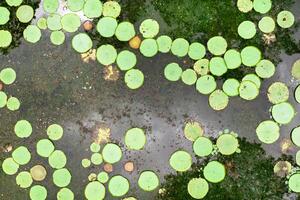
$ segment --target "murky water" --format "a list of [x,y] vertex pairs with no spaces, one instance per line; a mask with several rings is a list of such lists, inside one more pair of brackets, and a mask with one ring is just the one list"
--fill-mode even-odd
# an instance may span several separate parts
[[[260,95],[256,100],[248,102],[244,101],[239,98],[230,98],[230,103],[227,109],[221,112],[214,112],[208,105],[208,96],[200,95],[192,86],[187,86],[180,82],[176,83],[168,82],[163,76],[163,67],[170,62],[180,61],[170,55],[158,55],[151,59],[143,58],[137,50],[138,58],[137,67],[145,73],[145,85],[137,91],[129,91],[124,83],[122,73],[121,79],[116,82],[105,81],[102,76],[102,67],[96,62],[85,63],[81,61],[80,56],[71,48],[70,41],[66,41],[64,45],[57,47],[52,46],[49,41],[49,32],[44,32],[42,41],[34,45],[23,42],[21,46],[15,49],[8,56],[0,56],[1,69],[7,66],[13,67],[17,73],[17,82],[5,89],[9,93],[19,98],[22,104],[20,110],[16,112],[8,112],[5,108],[0,111],[0,144],[11,143],[14,147],[22,144],[28,147],[32,152],[34,156],[29,165],[20,168],[27,171],[34,165],[40,163],[48,166],[46,160],[36,156],[35,143],[41,138],[46,138],[46,127],[52,123],[57,123],[63,125],[65,132],[63,139],[55,143],[57,149],[62,149],[68,156],[67,168],[71,170],[73,176],[70,188],[75,194],[77,199],[83,199],[83,189],[88,182],[87,177],[90,172],[98,173],[102,170],[102,166],[85,169],[81,167],[81,159],[90,156],[89,145],[92,141],[92,135],[99,123],[106,123],[111,129],[112,139],[124,146],[124,132],[131,127],[136,126],[146,128],[147,142],[144,151],[136,152],[128,151],[124,148],[125,156],[115,167],[113,174],[122,174],[131,181],[131,189],[128,195],[133,195],[140,199],[153,199],[155,194],[142,192],[137,187],[137,180],[139,172],[147,169],[156,171],[160,176],[161,180],[165,174],[171,172],[168,162],[169,157],[172,152],[180,148],[192,152],[192,144],[183,137],[182,129],[185,121],[191,119],[201,122],[205,128],[205,134],[214,135],[226,128],[236,131],[240,137],[245,137],[250,141],[257,141],[255,130],[260,121],[270,118],[269,109],[271,105],[267,100],[266,91],[269,85],[275,81],[284,81],[290,88],[290,101],[299,111],[300,105],[297,105],[292,95],[294,89],[299,83],[291,79],[290,70],[292,63],[300,58],[300,54],[289,56],[282,54],[283,62],[278,65],[276,75],[271,79],[263,82]],[[28,199],[28,190],[16,188],[15,179],[0,172],[0,199]],[[299,125],[300,118],[298,114],[293,122],[281,128],[281,137],[278,143],[270,145],[263,145],[267,153],[276,157],[281,154],[280,142],[288,138],[292,128]],[[17,139],[13,132],[13,127],[18,119],[27,119],[33,124],[33,134],[29,139],[23,140]],[[54,199],[58,190],[51,181],[51,169],[47,167],[48,175],[43,185],[47,186],[48,192],[48,199]],[[138,168],[131,174],[123,170],[123,164],[129,160],[133,161]],[[295,5],[294,13],[300,14],[300,6]],[[297,149],[293,147],[288,153],[294,156]],[[4,153],[0,154],[2,158],[8,155]],[[299,39],[299,32],[294,36]]]

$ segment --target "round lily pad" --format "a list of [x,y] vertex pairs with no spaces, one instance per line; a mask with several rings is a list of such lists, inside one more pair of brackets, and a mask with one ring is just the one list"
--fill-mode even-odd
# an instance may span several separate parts
[[211,59],[209,65],[209,69],[211,73],[212,74],[216,76],[221,76],[227,72],[227,67],[225,62],[223,58],[221,57],[214,57],[212,58]]
[[270,33],[274,31],[275,29],[275,21],[273,20],[274,19],[268,16],[266,16],[262,18],[259,22],[258,26],[260,30],[264,33]]
[[16,174],[19,168],[19,164],[15,162],[13,158],[6,158],[2,163],[2,169],[4,173],[8,175],[12,175]]
[[[300,80],[300,59],[294,62],[296,63],[293,64],[291,72],[292,76],[298,80]],[[1,45],[1,41],[0,43]]]
[[221,154],[226,155],[231,155],[236,152],[239,146],[239,144],[237,138],[231,134],[225,134],[227,133],[220,135],[217,140],[216,144],[218,149]]
[[196,60],[202,59],[205,55],[206,53],[206,49],[204,45],[200,43],[196,42],[192,43],[189,47],[189,49],[188,54],[191,59]]
[[121,11],[121,7],[119,3],[116,1],[108,1],[103,4],[103,16],[106,16],[116,18],[120,15]]
[[91,166],[91,161],[89,159],[85,158],[86,159],[82,159],[81,164],[83,168],[87,168]]
[[185,125],[184,130],[184,134],[187,139],[191,141],[195,141],[196,139],[204,134],[204,131],[201,125],[200,124],[200,123],[193,121],[189,122],[188,121]]
[[196,88],[199,93],[204,94],[206,95],[211,93],[216,89],[217,85],[217,84],[214,77],[210,75],[205,75],[198,78],[198,79],[196,83]]
[[117,64],[120,69],[120,70],[125,71],[126,71],[132,68],[136,65],[137,59],[135,54],[134,53],[127,50],[122,50],[124,51],[121,51],[118,55],[116,60]]
[[50,40],[52,44],[56,45],[60,45],[64,43],[65,39],[65,35],[64,32],[60,31],[53,31],[50,36]]
[[10,32],[6,30],[0,30],[0,48],[5,48],[9,46],[11,44],[12,40],[12,36]]
[[172,54],[178,57],[183,57],[187,55],[189,50],[189,42],[183,38],[179,38],[175,39],[172,43],[171,50]]
[[182,68],[176,63],[171,63],[167,65],[164,70],[164,75],[167,80],[172,81],[177,81],[181,78],[182,72]]
[[226,65],[228,69],[236,69],[240,67],[242,63],[241,57],[240,53],[236,50],[235,49],[231,49],[225,52],[227,53],[224,54],[224,58]]
[[37,26],[33,25],[28,25],[23,32],[24,39],[28,42],[31,43],[35,43],[39,41],[41,37],[41,31]]
[[99,165],[103,163],[103,158],[101,154],[99,153],[93,153],[91,157],[91,162],[95,165]]
[[46,11],[48,13],[54,13],[58,10],[59,4],[59,0],[44,0],[43,3],[43,7],[44,11]]
[[13,83],[16,79],[16,73],[14,69],[10,68],[5,68],[1,70],[0,75],[0,79],[4,84],[9,85]]
[[156,41],[157,43],[159,52],[164,53],[168,53],[171,49],[172,44],[172,40],[169,36],[165,35],[161,35],[163,36],[159,36]]
[[295,20],[295,18],[292,12],[284,10],[286,11],[281,11],[277,16],[277,23],[280,27],[285,28],[289,28],[294,25]]
[[[295,90],[294,97],[295,95],[295,99],[299,104],[300,102],[300,85],[298,85]],[[0,102],[0,106],[1,108],[1,104]],[[1,99],[1,95],[0,98]],[[1,103],[1,100],[0,101]]]
[[108,44],[106,45],[101,45],[97,50],[96,56],[98,61],[103,65],[107,66],[108,65],[113,64],[116,60],[118,55],[117,51],[114,47],[114,46]]
[[292,166],[290,162],[286,161],[278,161],[275,165],[273,169],[274,173],[278,176],[283,178],[284,177],[285,177],[291,172],[292,168]]
[[129,22],[121,22],[117,27],[115,32],[115,36],[116,36],[118,40],[123,41],[128,41],[134,37],[136,33],[135,34],[135,30],[133,24]]
[[209,186],[206,180],[202,178],[194,178],[190,180],[188,184],[188,193],[195,199],[203,199],[207,194],[209,190]]
[[49,157],[54,150],[55,148],[53,144],[50,140],[46,139],[42,139],[38,141],[36,145],[37,154],[42,157],[47,157],[45,158]]
[[116,163],[120,161],[122,157],[122,152],[121,148],[117,145],[112,143],[107,143],[104,147],[102,151],[102,155],[105,162],[112,164]]
[[91,49],[93,45],[93,43],[90,37],[85,33],[80,33],[76,35],[75,35],[72,40],[72,46],[74,49],[75,50],[80,53],[84,53]]
[[239,95],[239,91],[240,83],[239,81],[233,78],[229,78],[231,79],[227,79],[223,84],[222,88],[223,90],[226,94],[226,95],[230,96],[234,97],[232,96],[237,96]]
[[221,36],[217,36],[210,38],[207,44],[207,47],[210,52],[214,55],[218,56],[223,55],[226,51],[228,45],[226,40]]
[[258,87],[256,88],[260,88],[261,84],[261,80],[260,79],[257,75],[253,74],[247,74],[247,75],[243,77],[242,81],[251,81]]
[[53,173],[53,182],[56,186],[61,187],[65,187],[69,185],[71,181],[71,176],[70,172],[66,168],[62,168],[62,169],[55,170]]
[[99,33],[102,37],[108,38],[113,36],[115,34],[118,24],[117,20],[115,18],[109,17],[102,17],[98,22],[96,28]]
[[31,21],[34,15],[34,11],[32,7],[28,5],[22,5],[19,7],[18,8],[16,12],[16,15],[19,21],[23,23],[27,23]]
[[86,0],[83,8],[83,12],[86,17],[91,18],[96,18],[101,16],[102,12],[102,10],[103,6],[101,1],[99,0]]
[[135,69],[131,69],[125,73],[125,82],[127,86],[131,89],[137,89],[141,87],[143,85],[144,81],[144,75],[141,70]]
[[193,149],[194,153],[198,156],[203,157],[207,156],[211,154],[213,150],[213,144],[209,138],[203,136],[200,136],[194,141],[193,145]]
[[56,124],[54,124],[50,125],[47,129],[47,133],[48,137],[52,140],[58,140],[62,138],[63,134],[63,129],[60,125]]
[[238,0],[237,2],[237,6],[240,11],[244,13],[246,13],[250,12],[253,8],[253,4],[252,0]]
[[293,129],[291,133],[291,139],[294,144],[299,147],[300,147],[300,127],[297,127]]
[[298,173],[293,174],[290,178],[289,177],[288,183],[290,190],[293,190],[291,191],[295,192],[299,193],[300,191],[300,174]]
[[259,94],[259,90],[256,85],[256,84],[251,81],[245,80],[247,81],[242,81],[240,84],[239,90],[239,94],[242,99],[248,100],[252,100],[256,98]]
[[252,67],[257,65],[258,63],[261,59],[261,51],[257,48],[253,46],[246,46],[241,52],[242,63],[246,66]]
[[265,60],[261,60],[256,66],[255,71],[257,75],[261,78],[265,78],[264,79],[272,77],[275,73],[275,65],[269,60],[263,59]]
[[16,124],[14,128],[14,131],[16,135],[20,138],[26,138],[30,136],[32,132],[32,127],[30,123],[28,121],[24,120],[19,120]]
[[74,200],[74,194],[70,189],[66,188],[63,188],[59,190],[57,194],[57,200]]
[[256,25],[251,21],[243,21],[238,27],[238,34],[244,39],[249,39],[253,38],[256,34]]
[[81,24],[81,22],[80,18],[77,14],[73,13],[67,13],[69,14],[65,14],[61,19],[61,21],[62,29],[66,31],[67,32],[68,32],[72,33],[77,31]]
[[125,195],[129,190],[130,185],[128,180],[124,177],[120,175],[116,175],[111,178],[108,183],[108,189],[112,196],[116,197],[120,197]]
[[37,23],[37,27],[42,30],[46,30],[47,28],[47,19],[43,17],[42,17],[38,19]]
[[69,8],[72,12],[76,12],[82,10],[85,2],[85,0],[68,0],[67,3],[67,4],[68,10]]
[[143,171],[140,175],[138,180],[138,184],[141,189],[145,191],[152,191],[156,189],[159,185],[159,179],[157,175],[152,171]]
[[45,200],[47,197],[47,190],[44,186],[38,185],[36,185],[30,188],[30,190],[29,195],[31,199],[32,200]]
[[67,159],[63,151],[59,150],[55,150],[55,151],[51,153],[51,154],[48,158],[49,165],[53,168],[55,169],[59,169],[63,168],[66,164],[67,163]]
[[174,152],[171,156],[169,160],[170,165],[173,169],[177,171],[182,172],[189,170],[192,164],[192,159],[191,155],[187,152],[182,150],[177,150],[179,151]]
[[109,180],[109,176],[107,172],[103,171],[99,173],[97,177],[97,180],[101,183],[105,183]]
[[125,143],[128,149],[136,150],[140,150],[144,148],[144,146],[146,143],[146,137],[143,129],[139,128],[132,128],[128,130],[127,131],[125,135]]
[[209,60],[207,59],[201,59],[197,61],[196,61],[193,66],[194,71],[199,75],[203,76],[208,74],[209,70]]
[[276,104],[284,102],[288,100],[289,96],[289,90],[287,86],[284,83],[280,82],[275,82],[268,88],[268,92],[267,95],[269,100],[272,104]]
[[258,137],[258,139],[262,142],[266,144],[271,144],[277,141],[280,135],[280,130],[279,126],[276,122],[269,120],[268,120],[260,123],[256,129],[256,133]]
[[146,57],[152,57],[156,55],[158,51],[158,46],[156,42],[156,40],[152,39],[146,39],[142,41],[140,47],[140,52]]
[[101,147],[100,144],[93,142],[90,146],[90,150],[95,153],[99,152]]
[[253,7],[255,11],[261,13],[261,14],[265,14],[265,13],[269,12],[272,6],[272,4],[271,0],[254,0],[253,3]]
[[24,0],[5,0],[8,5],[14,7],[12,6],[16,7],[21,5],[23,1]]
[[300,165],[300,150],[298,150],[296,154],[296,163],[299,167]]
[[0,25],[4,25],[9,21],[10,17],[10,11],[5,7],[0,6]]
[[154,38],[159,32],[159,25],[157,21],[153,19],[148,19],[144,20],[141,24],[139,28],[140,33],[142,34],[144,38]]
[[224,165],[217,161],[211,161],[204,167],[203,171],[203,174],[206,180],[207,180],[212,183],[218,183],[220,182],[225,178],[226,172]]
[[60,15],[58,14],[52,14],[48,16],[47,21],[47,26],[49,30],[53,31],[57,31],[62,29],[62,22],[61,24],[62,19]]
[[212,109],[218,111],[222,110],[226,108],[229,102],[229,97],[221,90],[218,89],[216,90],[210,94],[209,99],[209,104]]
[[26,188],[30,187],[33,181],[33,180],[30,173],[26,171],[22,171],[24,172],[20,172],[16,177],[16,182],[18,186],[22,188]]
[[273,106],[271,111],[273,119],[280,124],[287,124],[291,122],[295,115],[295,111],[293,107],[290,103],[286,102],[282,102],[282,103],[277,104]]
[[2,108],[6,106],[7,102],[7,95],[2,91],[0,91],[0,108]]
[[16,163],[18,163],[20,165],[24,165],[30,162],[31,158],[31,154],[28,149],[24,146],[21,146],[17,148],[12,152],[12,157]]
[[197,76],[196,72],[192,69],[187,69],[183,71],[181,75],[181,78],[184,84],[185,83],[187,85],[193,85],[195,84],[197,80]]
[[85,197],[89,200],[103,200],[105,198],[105,194],[106,192],[105,187],[101,183],[97,181],[89,182],[85,189],[84,194],[85,192]]
[[45,168],[41,165],[37,165],[33,166],[30,170],[30,173],[33,179],[33,180],[38,181],[42,181],[46,178],[47,172]]

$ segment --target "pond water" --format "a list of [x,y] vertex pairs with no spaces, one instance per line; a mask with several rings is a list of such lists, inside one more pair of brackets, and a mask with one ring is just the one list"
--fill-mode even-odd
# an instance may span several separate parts
[[[55,143],[56,148],[64,151],[68,158],[67,168],[72,172],[72,180],[70,188],[75,193],[76,199],[83,199],[84,188],[88,181],[87,176],[92,172],[97,173],[101,171],[103,166],[84,169],[81,165],[81,160],[91,154],[88,149],[95,131],[103,124],[111,129],[111,140],[124,146],[124,131],[134,126],[146,128],[147,142],[144,150],[135,152],[124,149],[124,156],[120,162],[115,165],[113,174],[122,174],[131,181],[131,189],[127,196],[132,195],[140,199],[154,199],[155,192],[151,193],[141,192],[137,185],[137,179],[140,172],[147,169],[156,171],[162,181],[165,174],[172,172],[168,162],[171,153],[178,149],[184,149],[192,153],[192,143],[184,138],[182,130],[185,122],[190,119],[201,122],[207,135],[216,136],[218,132],[227,128],[236,132],[250,141],[258,142],[255,132],[257,125],[262,121],[270,118],[269,109],[272,105],[267,101],[266,90],[273,81],[281,81],[287,84],[292,95],[299,82],[293,80],[290,74],[291,64],[300,57],[300,53],[291,56],[281,53],[282,62],[277,66],[277,72],[271,79],[264,81],[261,90],[260,96],[253,101],[247,102],[237,98],[230,98],[229,106],[224,111],[218,112],[213,111],[208,105],[208,96],[201,95],[192,87],[184,85],[180,82],[174,83],[167,81],[163,75],[163,70],[166,64],[174,61],[183,62],[168,54],[160,54],[152,58],[145,58],[135,51],[138,56],[137,66],[145,75],[145,83],[141,89],[134,91],[129,90],[124,83],[122,72],[120,75],[120,79],[116,81],[106,81],[103,77],[103,67],[94,61],[86,63],[81,60],[80,55],[72,49],[69,35],[64,44],[58,47],[50,44],[48,31],[44,31],[41,41],[34,45],[23,42],[19,47],[14,49],[7,55],[0,55],[0,68],[7,66],[13,67],[17,73],[16,83],[4,89],[21,100],[21,110],[14,112],[10,112],[3,108],[0,113],[0,145],[10,143],[14,146],[25,145],[32,151],[33,159],[23,170],[28,170],[34,165],[39,163],[47,166],[47,160],[36,156],[35,149],[35,143],[46,135],[46,128],[53,123],[61,124],[65,131],[64,137]],[[14,179],[0,172],[0,199],[29,199],[27,190],[17,188]],[[280,139],[275,144],[263,146],[267,153],[275,157],[282,155],[281,142],[290,137],[290,131],[299,124],[300,118],[298,114],[291,124],[282,127]],[[27,139],[18,139],[13,132],[14,125],[18,119],[26,119],[33,124],[33,135]],[[54,199],[58,190],[53,184],[49,174],[44,183],[48,190],[48,199]],[[126,161],[133,161],[137,169],[132,174],[123,170],[123,166]],[[300,17],[300,3],[298,0],[293,10],[299,20]],[[300,105],[295,102],[294,97],[291,95],[289,100],[299,111]],[[294,156],[297,148],[293,146],[287,153]],[[7,153],[1,153],[1,158],[7,157]],[[295,36],[299,41],[300,35],[298,31]],[[108,195],[107,199],[114,199]],[[47,167],[48,173],[52,170]]]

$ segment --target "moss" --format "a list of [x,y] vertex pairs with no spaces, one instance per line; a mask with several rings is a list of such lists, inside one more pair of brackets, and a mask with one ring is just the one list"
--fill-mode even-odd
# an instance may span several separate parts
[[[0,54],[7,54],[12,49],[19,46],[21,42],[20,39],[21,39],[23,35],[23,31],[27,26],[27,25],[31,23],[32,22],[27,23],[23,23],[19,22],[16,16],[16,12],[18,8],[19,7],[11,7],[5,2],[7,1],[1,1],[0,4],[0,6],[6,7],[10,12],[10,20],[4,25],[0,25],[0,31],[1,29],[5,30],[9,30],[11,32],[13,39],[11,45],[7,48],[0,48]],[[23,5],[28,5],[32,6],[34,10],[38,7],[39,1],[35,0],[23,0],[22,6]]]
[[[240,139],[240,145],[241,153],[237,153],[231,156],[227,156],[225,157],[217,154],[216,159],[225,164],[227,170],[227,174],[225,178],[221,183],[215,184],[210,184],[210,189],[205,199],[218,200],[232,200],[263,199],[273,199],[271,200],[281,199],[287,190],[287,186],[285,184],[285,180],[274,175],[273,168],[276,162],[274,158],[267,156],[264,150],[262,149],[260,144],[252,143],[247,142],[245,139]],[[157,195],[157,199],[168,200],[192,200],[193,198],[187,193],[187,185],[190,179],[199,176],[203,177],[201,169],[209,161],[207,159],[201,162],[199,161],[193,165],[192,170],[184,173],[172,174],[165,176],[165,182],[161,185],[166,190],[164,194]],[[287,159],[285,156],[283,159]]]

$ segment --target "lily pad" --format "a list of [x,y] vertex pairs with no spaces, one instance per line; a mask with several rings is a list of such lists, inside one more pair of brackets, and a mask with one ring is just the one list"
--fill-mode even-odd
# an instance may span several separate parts
[[211,154],[213,150],[213,144],[209,138],[203,136],[200,136],[194,141],[193,145],[193,149],[194,153],[198,156],[203,157],[207,156]]
[[139,28],[140,33],[142,34],[144,38],[154,38],[159,32],[159,25],[157,21],[153,19],[148,19],[144,20],[141,24]]
[[264,33],[270,33],[274,31],[276,26],[275,21],[273,20],[274,19],[268,16],[266,16],[262,18],[259,22],[258,26],[260,30]]
[[211,161],[204,167],[203,171],[203,174],[206,180],[207,180],[212,183],[218,183],[220,182],[225,178],[226,172],[224,165],[217,161]]
[[189,42],[183,38],[178,38],[174,40],[172,44],[171,49],[172,54],[178,57],[183,57],[187,55],[189,50]]
[[228,45],[226,40],[221,36],[216,36],[211,38],[210,38],[207,44],[207,47],[210,52],[214,55],[218,56],[222,55],[226,52],[227,48]]
[[189,49],[188,54],[191,59],[196,60],[202,59],[205,55],[206,53],[206,49],[204,45],[200,43],[196,42],[192,43],[189,47]]
[[121,7],[119,3],[116,1],[111,0],[113,1],[108,1],[103,4],[103,16],[116,18],[120,15],[121,11]]
[[278,104],[287,101],[289,97],[289,90],[287,86],[284,83],[280,82],[275,82],[268,88],[268,92],[267,94],[269,101],[273,104]]
[[217,85],[217,84],[214,77],[210,75],[205,75],[198,78],[198,79],[196,83],[196,88],[199,93],[204,94],[206,95],[211,93],[216,89]]
[[217,140],[216,144],[218,149],[221,154],[226,155],[230,155],[234,154],[237,150],[239,146],[239,144],[237,138],[231,134],[223,133],[225,134],[220,135]]
[[261,78],[265,78],[264,79],[272,77],[275,73],[275,65],[269,60],[263,59],[265,60],[261,60],[256,66],[255,71],[257,75]]
[[161,35],[163,36],[159,36],[156,41],[157,43],[159,52],[164,53],[168,53],[171,49],[172,44],[172,40],[169,36],[165,35]]
[[171,155],[169,162],[171,167],[175,170],[179,172],[183,172],[189,170],[191,167],[192,163],[192,159],[191,155],[187,152],[182,150],[179,150],[175,152]]
[[10,68],[5,68],[1,70],[0,75],[0,79],[4,84],[9,85],[13,83],[16,79],[16,73],[14,69]]
[[249,39],[253,38],[256,34],[256,25],[251,21],[243,21],[238,27],[238,34],[244,39]]
[[156,189],[159,185],[159,179],[157,175],[152,171],[143,171],[140,175],[138,180],[138,184],[141,189],[145,191],[152,191]]
[[16,177],[16,181],[17,185],[21,188],[27,188],[31,186],[33,182],[33,180],[30,173],[26,171],[22,171],[24,172],[20,172]]
[[258,139],[262,142],[266,144],[271,144],[275,142],[279,139],[280,133],[280,129],[279,125],[275,122],[271,120],[268,120],[261,122],[256,129],[256,133],[258,137]]
[[119,41],[128,41],[134,37],[136,33],[135,30],[135,29],[132,23],[128,22],[121,22],[117,27],[115,33],[115,35]]
[[31,43],[36,43],[40,40],[41,36],[41,30],[35,25],[28,25],[23,32],[24,39],[28,42]]
[[19,120],[16,124],[14,128],[14,131],[16,135],[20,138],[26,138],[30,136],[32,132],[32,127],[30,123],[26,120]]
[[144,146],[146,143],[146,137],[143,129],[139,128],[132,128],[128,130],[127,131],[125,135],[125,143],[128,149],[136,150],[140,150],[144,148]]
[[102,2],[99,0],[86,0],[83,8],[83,12],[86,17],[91,18],[96,18],[101,16],[103,7]]
[[182,68],[176,63],[171,63],[167,65],[164,70],[164,75],[167,80],[172,81],[177,81],[181,78],[182,72]]
[[105,198],[105,194],[106,192],[105,187],[101,183],[97,181],[89,182],[85,189],[84,194],[85,192],[85,197],[89,200],[103,200]]
[[46,139],[42,139],[38,141],[36,145],[36,150],[38,155],[42,157],[48,158],[52,153],[55,149],[54,145],[53,144],[50,140]]
[[214,57],[210,59],[209,67],[210,73],[216,76],[220,76],[224,75],[227,71],[227,67],[225,62],[223,58],[221,57]]
[[146,57],[152,57],[156,55],[158,51],[158,44],[157,46],[156,40],[152,39],[146,39],[142,41],[140,47],[140,52]]
[[193,85],[195,84],[197,80],[197,76],[196,72],[192,69],[187,69],[183,71],[181,75],[181,78],[184,84],[185,83],[187,85]]
[[246,66],[252,67],[257,65],[261,59],[262,55],[261,56],[261,51],[257,48],[253,46],[246,46],[241,52],[242,63]]
[[112,143],[107,143],[104,147],[102,151],[102,155],[105,162],[112,164],[116,163],[120,161],[122,157],[122,152],[121,148],[117,145]]
[[290,103],[286,102],[282,102],[282,103],[277,104],[273,106],[271,111],[273,119],[280,124],[287,124],[291,122],[295,115],[295,111],[293,107]]
[[295,18],[292,12],[284,10],[286,11],[281,11],[277,16],[277,24],[282,28],[289,28],[294,25],[295,21]]
[[9,47],[12,41],[12,36],[10,32],[6,30],[0,30],[0,48],[4,48]]
[[188,193],[195,199],[203,199],[207,194],[209,190],[209,186],[206,180],[202,178],[194,178],[190,180],[188,184]]
[[96,28],[99,33],[102,37],[108,38],[113,36],[115,34],[118,24],[117,20],[115,18],[109,17],[102,17],[98,22]]
[[218,89],[216,90],[210,94],[209,99],[209,104],[212,109],[218,111],[222,110],[226,108],[229,102],[229,97],[221,90]]
[[116,60],[118,55],[117,51],[114,47],[114,46],[108,44],[106,45],[101,45],[97,50],[96,55],[97,59],[102,65],[107,66],[114,63]]
[[227,79],[223,84],[222,88],[225,93],[229,96],[237,96],[239,95],[239,91],[240,83],[239,81],[233,78],[229,78],[231,79]]
[[17,148],[12,152],[12,157],[16,163],[18,163],[20,165],[25,165],[30,162],[31,158],[31,154],[28,149],[25,146],[21,146]]
[[141,70],[135,69],[131,69],[125,73],[125,82],[128,87],[129,88],[135,90],[133,89],[137,89],[139,88],[143,85],[144,81],[144,75]]
[[196,61],[193,66],[194,71],[199,75],[203,76],[208,74],[209,72],[209,60],[207,59],[201,59],[197,61]]
[[239,90],[239,94],[242,99],[248,100],[252,100],[256,98],[259,94],[259,90],[256,85],[256,84],[251,81],[245,80],[247,81],[242,81],[240,84]]
[[224,58],[226,65],[228,69],[236,69],[240,67],[242,63],[240,51],[239,53],[238,51],[234,49],[231,49],[225,52],[227,53],[224,54]]
[[187,139],[191,141],[195,141],[196,139],[204,134],[204,131],[201,125],[200,124],[200,123],[193,121],[189,122],[188,121],[185,125],[184,130],[184,134]]
[[116,175],[111,178],[108,183],[108,189],[110,193],[111,193],[113,197],[120,197],[125,195],[129,190],[130,185],[128,180],[124,177],[120,175]]
[[137,59],[135,54],[127,50],[124,50],[120,52],[117,57],[116,61],[118,66],[120,70],[125,71],[129,70],[135,66],[137,61]]
[[93,43],[90,37],[85,33],[79,33],[73,37],[72,42],[72,46],[74,50],[80,53],[84,53],[88,51],[92,48],[93,44]]
[[36,185],[30,188],[30,190],[29,195],[31,199],[32,200],[45,200],[47,197],[47,190],[44,186],[38,185]]

